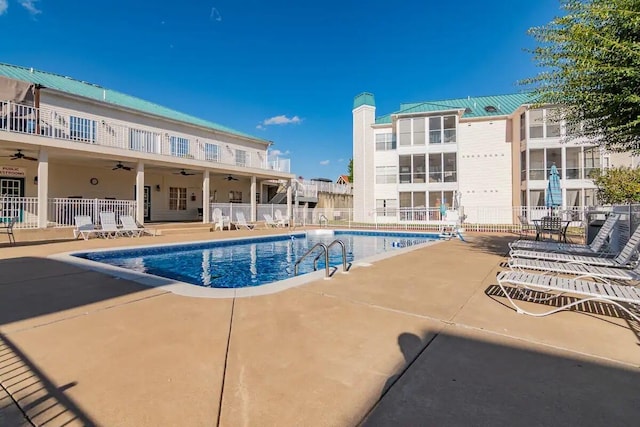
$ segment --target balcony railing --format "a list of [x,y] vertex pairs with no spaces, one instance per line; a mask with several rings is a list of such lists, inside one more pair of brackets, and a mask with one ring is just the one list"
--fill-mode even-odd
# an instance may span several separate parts
[[340,184],[328,182],[307,180],[298,180],[299,187],[298,188],[298,195],[305,197],[317,197],[317,192],[322,192],[336,194],[352,194],[352,185],[348,184]]
[[148,126],[116,121],[102,116],[58,110],[45,106],[38,108],[11,102],[1,101],[0,106],[0,131],[6,131],[74,142],[84,144],[112,147],[130,151],[157,154],[170,157],[241,166],[290,173],[290,160],[271,156],[268,160],[263,153],[253,153],[210,139]]

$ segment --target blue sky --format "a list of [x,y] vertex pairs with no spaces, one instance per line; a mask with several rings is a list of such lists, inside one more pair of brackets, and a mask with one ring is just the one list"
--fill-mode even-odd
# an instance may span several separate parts
[[352,155],[352,97],[363,91],[375,93],[378,116],[397,110],[400,103],[521,92],[517,82],[538,72],[525,48],[535,46],[526,32],[529,27],[543,25],[561,13],[558,0],[516,2],[512,0],[437,2],[428,0],[386,1],[325,0],[321,2],[248,0],[213,0],[155,1],[113,0],[104,2],[60,0],[0,0],[0,27],[6,36],[0,50],[0,61],[70,76],[124,92],[273,141],[275,149],[292,159],[292,172],[305,178],[326,177],[333,179],[347,171],[347,164]]

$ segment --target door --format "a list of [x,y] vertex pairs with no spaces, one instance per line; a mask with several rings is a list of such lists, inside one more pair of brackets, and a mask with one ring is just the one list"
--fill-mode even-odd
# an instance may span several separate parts
[[[144,217],[144,221],[151,221],[151,187],[149,186],[144,186],[143,203]],[[134,200],[136,196],[136,186],[134,186]]]
[[8,222],[10,218],[17,217],[19,221],[21,221],[22,213],[21,204],[19,198],[24,196],[24,178],[0,178],[0,222]]

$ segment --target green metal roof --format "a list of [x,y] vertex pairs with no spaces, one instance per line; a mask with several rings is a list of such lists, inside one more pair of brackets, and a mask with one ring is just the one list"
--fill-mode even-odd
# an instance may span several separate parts
[[[396,115],[420,113],[426,113],[458,109],[465,110],[462,117],[465,118],[475,118],[508,115],[524,104],[528,104],[534,101],[533,95],[529,93],[520,93],[518,94],[497,95],[491,96],[471,97],[438,101],[434,101],[413,103],[404,103],[400,105],[400,110],[388,115],[383,116],[376,118],[376,124],[386,124],[391,123],[391,116]],[[486,110],[485,107],[494,107],[494,109]]]
[[252,139],[264,143],[270,142],[236,130],[155,104],[151,102],[112,90],[104,88],[98,85],[77,80],[69,77],[8,64],[0,63],[0,75],[9,78],[28,82],[69,94],[123,107],[140,112],[174,120],[234,135]]
[[374,95],[370,93],[366,92],[364,92],[354,97],[353,109],[355,109],[363,105],[366,105],[375,107],[375,102]]

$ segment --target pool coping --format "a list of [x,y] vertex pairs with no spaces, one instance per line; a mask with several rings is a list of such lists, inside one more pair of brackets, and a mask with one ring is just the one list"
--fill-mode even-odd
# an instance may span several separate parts
[[[49,255],[47,258],[73,265],[80,268],[105,274],[117,278],[129,280],[133,282],[182,296],[201,298],[239,298],[252,297],[272,294],[322,279],[329,280],[336,274],[348,274],[353,268],[370,266],[375,262],[439,243],[441,239],[436,240],[370,256],[351,263],[347,272],[338,267],[331,267],[332,272],[329,277],[325,277],[325,271],[321,270],[266,284],[241,288],[212,288],[192,284],[147,273],[138,272],[104,263],[83,258],[76,256],[79,254],[165,247],[194,245],[212,242],[221,242],[254,240],[257,236],[248,236],[220,239],[212,239],[174,243],[166,243],[116,247],[87,250],[76,250]],[[269,235],[269,237],[283,237],[309,233],[314,234],[312,230]],[[341,231],[348,232],[353,230],[331,229],[332,232]],[[436,235],[433,233],[413,233],[408,234],[423,234]],[[406,232],[395,232],[395,234],[407,234]],[[379,232],[389,234],[394,232]]]

